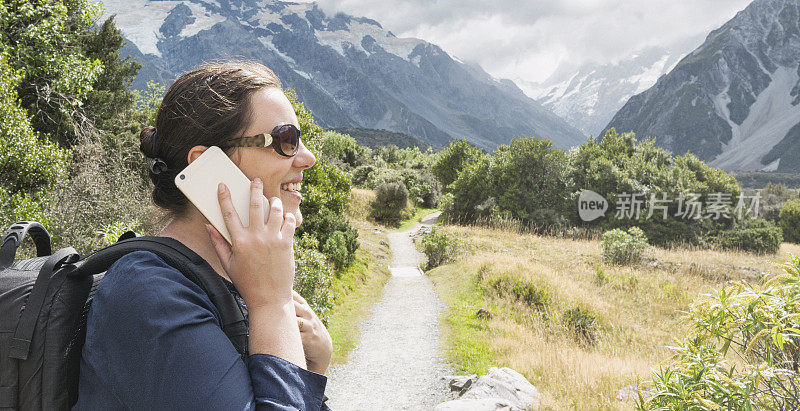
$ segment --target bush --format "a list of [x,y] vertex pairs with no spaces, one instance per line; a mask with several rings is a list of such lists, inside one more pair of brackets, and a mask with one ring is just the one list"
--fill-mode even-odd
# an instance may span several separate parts
[[795,199],[793,200],[786,201],[780,211],[779,221],[783,233],[784,241],[795,243],[800,243],[800,199]]
[[563,321],[565,325],[573,334],[577,341],[591,345],[596,344],[599,338],[599,328],[597,318],[589,311],[580,307],[576,307],[566,311],[563,316]]
[[614,264],[630,264],[639,262],[643,257],[644,252],[648,246],[647,238],[642,230],[637,227],[631,227],[627,232],[620,229],[615,229],[607,231],[602,235],[602,240],[603,254],[605,261]]
[[332,131],[323,131],[320,143],[318,144],[320,153],[329,161],[333,163],[345,165],[348,169],[360,166],[366,162],[366,153],[367,149],[359,145],[354,138],[348,135],[342,134]]
[[765,276],[759,284],[753,285],[743,282],[729,283],[716,292],[703,298],[692,306],[685,319],[690,327],[687,337],[677,346],[671,364],[652,374],[652,380],[646,385],[652,385],[656,395],[646,400],[639,399],[638,409],[680,409],[684,410],[727,409],[800,409],[798,366],[800,352],[800,258],[790,255],[790,261],[783,265],[784,273],[780,275]]
[[432,208],[437,205],[440,193],[438,183],[430,172],[421,170],[407,169],[401,173],[405,185],[409,192],[410,198],[416,206],[427,208]]
[[425,254],[427,258],[427,264],[426,269],[430,269],[446,263],[452,260],[458,252],[459,248],[459,244],[457,239],[451,235],[434,227],[427,233],[422,236],[422,243]]
[[485,155],[480,149],[463,139],[451,141],[446,148],[437,154],[432,166],[431,171],[441,184],[445,191],[448,191],[448,186],[457,179],[459,173],[469,165],[475,163],[477,159]]
[[[313,248],[305,248],[303,243],[309,244],[309,240],[295,242],[295,278],[294,289],[306,299],[309,305],[326,325],[329,312],[333,305],[334,297],[331,291],[331,284],[334,277],[333,270],[327,262],[324,254]],[[315,240],[310,240],[313,245]]]
[[352,184],[358,187],[368,187],[368,183],[372,174],[375,170],[375,167],[371,165],[362,165],[357,167],[353,170],[351,174],[351,178]]
[[781,229],[771,222],[763,220],[746,220],[743,224],[733,229],[720,232],[715,239],[715,243],[719,248],[729,250],[739,250],[762,254],[770,253],[773,254],[777,252],[783,239],[783,235]]
[[408,192],[405,186],[402,182],[388,182],[378,186],[376,190],[376,197],[372,204],[371,217],[377,221],[395,225],[399,224],[400,221],[405,218],[405,212],[408,201]]
[[485,282],[490,288],[502,296],[508,296],[523,303],[532,309],[546,313],[550,305],[551,301],[550,295],[548,291],[522,279],[505,275],[501,275],[494,278],[489,279]]

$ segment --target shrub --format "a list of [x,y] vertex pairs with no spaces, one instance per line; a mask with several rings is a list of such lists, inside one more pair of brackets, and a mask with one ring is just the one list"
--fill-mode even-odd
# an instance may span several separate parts
[[457,179],[459,173],[469,165],[477,161],[477,159],[485,155],[480,149],[463,139],[451,141],[446,148],[437,154],[431,168],[432,173],[438,180],[444,188],[444,191],[448,191],[448,186]]
[[353,184],[358,187],[367,187],[369,181],[372,174],[375,170],[375,167],[371,165],[362,165],[357,167],[352,171],[351,176],[351,180]]
[[550,305],[550,295],[547,290],[525,280],[504,274],[487,280],[486,283],[490,288],[502,296],[508,296],[523,303],[534,310],[546,312]]
[[[326,325],[329,312],[333,305],[334,297],[331,291],[331,284],[334,276],[332,268],[327,262],[324,254],[313,248],[305,248],[302,241],[295,243],[295,278],[294,289],[306,299],[309,305]],[[312,245],[315,240],[310,240]],[[304,242],[308,245],[308,239]]]
[[781,209],[779,219],[785,242],[800,243],[800,199],[794,199],[792,200],[786,201]]
[[348,168],[356,167],[365,163],[366,148],[359,145],[354,138],[348,135],[342,134],[332,131],[323,131],[319,145],[319,151],[328,161],[344,165]]
[[800,409],[798,362],[800,355],[800,258],[790,255],[790,261],[783,265],[784,274],[765,276],[758,284],[752,285],[742,281],[727,284],[712,294],[704,296],[691,307],[685,318],[690,327],[687,337],[674,348],[675,353],[670,364],[651,375],[655,395],[647,400],[639,399],[639,409]]
[[739,250],[762,254],[771,253],[773,254],[777,252],[783,239],[782,231],[774,223],[764,220],[746,220],[743,224],[733,229],[720,232],[715,239],[716,245],[722,249],[731,250]]
[[377,221],[395,225],[399,223],[405,216],[405,211],[408,201],[408,192],[405,186],[402,182],[390,182],[379,185],[376,190],[376,198],[372,204],[371,217]]
[[435,207],[438,202],[439,194],[439,188],[438,183],[430,172],[421,170],[407,169],[401,173],[405,185],[409,192],[410,199],[413,201],[414,205],[427,208]]
[[596,344],[599,338],[599,328],[597,318],[590,312],[583,308],[577,307],[568,310],[564,313],[563,318],[564,325],[571,331],[577,341],[591,345]]
[[438,230],[434,227],[427,233],[422,236],[422,243],[425,254],[427,258],[427,265],[426,269],[430,269],[446,263],[452,260],[458,252],[459,248],[459,241],[453,236],[444,231]]
[[631,227],[627,232],[620,229],[615,229],[607,231],[602,235],[602,240],[603,254],[605,261],[614,264],[630,264],[639,262],[642,259],[644,252],[648,246],[647,239],[642,230],[637,227]]

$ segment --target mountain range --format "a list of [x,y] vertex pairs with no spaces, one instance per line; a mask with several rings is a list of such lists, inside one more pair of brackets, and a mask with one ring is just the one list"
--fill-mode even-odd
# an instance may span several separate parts
[[638,138],[652,137],[657,144],[679,154],[690,151],[713,166],[729,170],[756,170],[790,172],[800,172],[800,6],[797,0],[755,0],[724,25],[709,34],[702,45],[680,60],[670,72],[660,78],[653,87],[630,98],[607,125],[606,129],[614,127],[618,131],[634,131]]
[[560,67],[545,80],[540,83],[530,82],[523,79],[513,79],[527,95],[566,120],[587,135],[598,136],[616,113],[627,101],[631,96],[642,92],[654,85],[660,76],[670,71],[684,55],[696,47],[703,40],[694,37],[663,47],[646,47],[629,57],[616,62],[601,64],[590,62],[575,68],[568,66]]
[[220,59],[243,58],[262,62],[276,73],[285,86],[293,88],[320,125],[327,128],[340,127],[382,129],[408,134],[434,146],[442,145],[454,138],[464,138],[480,147],[491,150],[515,136],[537,136],[551,139],[555,146],[565,148],[579,144],[587,139],[583,133],[529,97],[511,81],[493,78],[476,64],[462,62],[434,44],[418,39],[397,37],[374,20],[339,13],[330,17],[314,3],[297,3],[267,0],[187,0],[169,1],[147,0],[105,0],[104,18],[114,13],[117,26],[128,41],[121,54],[128,54],[143,65],[133,84],[134,89],[144,89],[151,79],[167,86],[180,74],[206,62]]

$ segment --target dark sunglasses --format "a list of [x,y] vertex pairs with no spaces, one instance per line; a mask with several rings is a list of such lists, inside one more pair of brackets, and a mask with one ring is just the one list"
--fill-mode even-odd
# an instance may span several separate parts
[[293,157],[297,152],[299,147],[301,132],[297,127],[289,123],[276,125],[270,134],[263,133],[253,136],[243,137],[227,140],[224,145],[219,146],[222,148],[237,147],[267,147],[272,146],[278,154],[287,157]]

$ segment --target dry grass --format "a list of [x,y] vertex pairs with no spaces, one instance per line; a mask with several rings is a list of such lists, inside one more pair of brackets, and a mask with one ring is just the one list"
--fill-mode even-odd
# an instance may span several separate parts
[[[483,228],[448,226],[447,230],[462,238],[469,248],[467,255],[455,263],[437,268],[428,272],[439,294],[450,307],[446,321],[447,344],[452,360],[466,372],[485,373],[487,366],[509,366],[521,372],[544,393],[544,408],[613,409],[629,409],[633,404],[616,400],[616,390],[649,377],[650,370],[669,358],[670,352],[665,347],[681,336],[686,328],[680,317],[697,296],[734,279],[756,280],[763,272],[779,273],[775,264],[785,261],[787,252],[800,254],[800,246],[784,243],[779,254],[762,256],[742,253],[679,249],[650,249],[648,258],[638,266],[614,266],[603,263],[600,242],[595,240],[571,240]],[[547,295],[546,309],[538,309],[492,288],[492,279],[503,278],[515,279]],[[564,312],[577,306],[597,318],[599,339],[594,345],[578,339],[563,322]],[[481,307],[493,313],[489,320],[476,319],[474,314]]]

